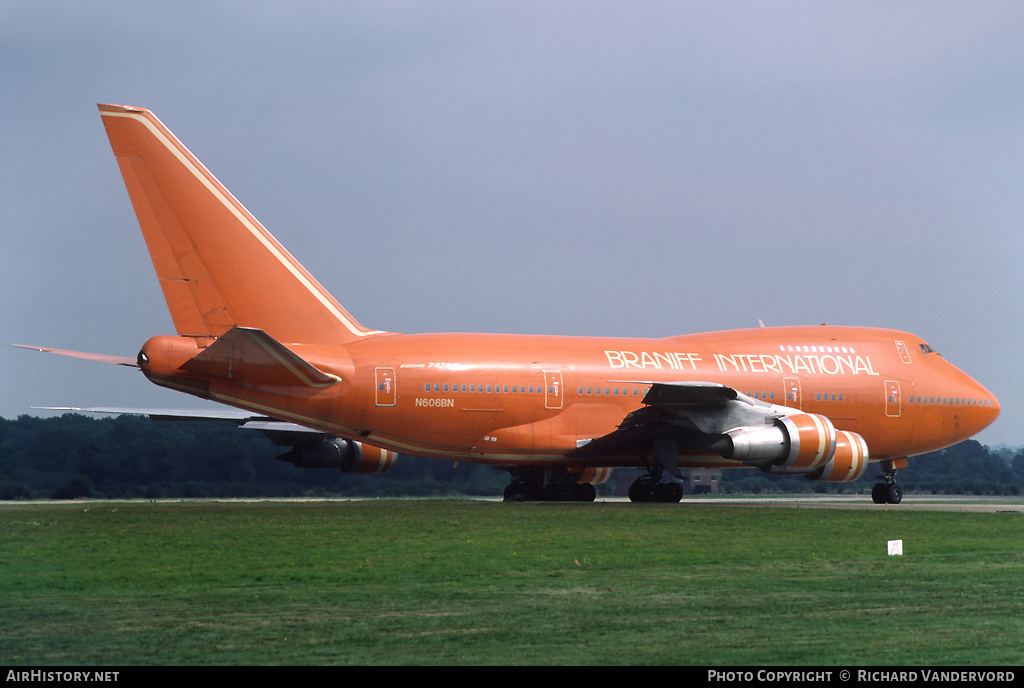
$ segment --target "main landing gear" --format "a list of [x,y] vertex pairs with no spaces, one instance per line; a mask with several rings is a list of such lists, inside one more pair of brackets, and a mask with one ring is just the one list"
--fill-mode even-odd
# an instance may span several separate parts
[[593,502],[596,497],[596,489],[591,483],[576,483],[577,476],[563,470],[548,476],[540,469],[526,467],[512,470],[513,480],[505,489],[503,494],[505,502],[524,501],[564,501]]
[[648,467],[648,474],[640,477],[629,488],[629,498],[633,502],[679,503],[683,494],[682,486],[675,482],[662,482],[663,469],[659,467]]
[[902,501],[903,494],[902,490],[896,482],[896,471],[891,460],[886,460],[881,463],[882,471],[878,478],[883,481],[875,484],[872,490],[872,499],[875,504],[898,504]]
[[[631,502],[679,503],[683,493],[682,486],[675,482],[663,482],[662,478],[665,470],[679,477],[678,462],[678,443],[672,438],[660,438],[654,440],[652,444],[638,447],[640,459],[647,471],[647,475],[641,476],[630,486],[628,494]],[[652,450],[654,454],[654,462],[647,458]]]

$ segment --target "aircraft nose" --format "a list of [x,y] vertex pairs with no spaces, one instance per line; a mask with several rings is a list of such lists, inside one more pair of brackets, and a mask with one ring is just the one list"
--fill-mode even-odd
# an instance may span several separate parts
[[967,402],[970,406],[970,415],[972,422],[972,434],[979,432],[993,423],[1000,414],[1001,407],[997,398],[985,387],[965,374],[968,381],[967,393],[971,396],[967,397]]

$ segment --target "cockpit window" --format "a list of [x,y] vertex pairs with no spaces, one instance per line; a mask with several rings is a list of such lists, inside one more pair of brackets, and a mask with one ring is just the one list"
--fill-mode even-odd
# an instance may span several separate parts
[[919,344],[922,353],[926,354],[930,353],[934,353],[934,350],[927,344],[923,343]]

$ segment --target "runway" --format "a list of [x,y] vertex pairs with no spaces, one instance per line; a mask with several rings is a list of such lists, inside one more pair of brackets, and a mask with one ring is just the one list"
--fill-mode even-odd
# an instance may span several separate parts
[[[1024,498],[976,496],[905,496],[901,504],[873,504],[870,495],[758,496],[710,496],[684,496],[678,506],[699,505],[710,507],[719,506],[733,506],[820,509],[874,510],[893,511],[901,510],[1024,514]],[[355,497],[255,497],[251,498],[179,498],[123,500],[95,499],[61,500],[0,501],[0,507],[33,505],[74,504],[86,508],[92,506],[115,506],[119,504],[160,503],[245,502],[344,502],[382,499],[378,497],[367,498]],[[464,499],[475,501],[502,502],[501,496],[486,497],[467,496],[463,497],[394,497],[389,499],[406,500]],[[595,504],[632,504],[627,497],[597,497]],[[640,509],[647,505],[637,504]]]
[[[895,511],[900,510],[1003,513],[1024,513],[1024,499],[1018,498],[975,496],[965,496],[905,495],[901,504],[873,504],[870,495],[817,495],[813,496],[734,496],[724,497],[716,496],[684,497],[680,504],[728,505],[734,506],[800,508],[867,510]],[[619,501],[618,498],[598,501]]]

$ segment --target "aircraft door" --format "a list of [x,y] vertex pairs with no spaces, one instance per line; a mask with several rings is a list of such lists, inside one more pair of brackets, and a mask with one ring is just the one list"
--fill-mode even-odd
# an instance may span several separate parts
[[906,364],[911,364],[912,362],[910,357],[909,352],[903,341],[899,340],[895,340],[895,344],[898,352],[902,362]]
[[563,408],[563,398],[564,392],[562,382],[561,371],[552,371],[544,370],[545,388],[545,407],[549,409],[559,409]]
[[886,416],[891,417],[899,417],[901,414],[901,409],[900,386],[898,381],[888,380],[884,382],[886,399]]
[[784,406],[801,409],[801,387],[799,378],[784,378],[783,381],[785,402]]
[[375,394],[376,406],[381,407],[395,406],[397,397],[396,392],[396,386],[395,369],[390,367],[379,367],[375,369],[375,376],[376,390]]

